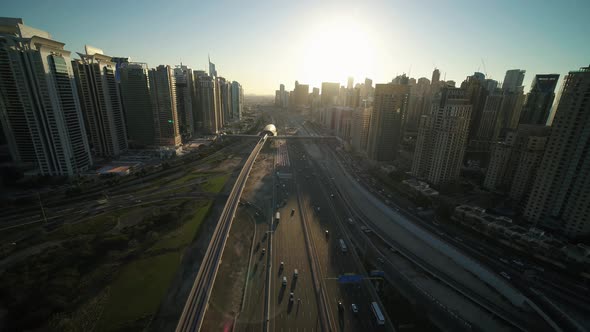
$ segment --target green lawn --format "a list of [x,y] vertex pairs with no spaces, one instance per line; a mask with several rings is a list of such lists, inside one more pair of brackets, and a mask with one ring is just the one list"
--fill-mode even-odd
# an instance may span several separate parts
[[118,214],[115,213],[100,215],[87,221],[70,224],[68,222],[48,235],[49,239],[56,240],[67,238],[78,235],[100,234],[108,231],[117,225]]
[[111,286],[110,294],[99,323],[95,331],[103,331],[120,330],[127,325],[132,325],[136,321],[153,315],[157,310],[181,261],[181,251],[176,251],[134,261],[123,267],[118,277]]
[[96,331],[122,330],[126,329],[134,330],[143,323],[133,324],[142,319],[147,318],[156,313],[160,304],[181,261],[183,249],[192,242],[201,224],[212,206],[212,202],[210,201],[195,209],[192,215],[184,224],[161,239],[148,250],[148,254],[156,250],[167,249],[172,250],[163,254],[134,261],[123,267],[120,273],[111,286],[109,299],[104,307],[104,312],[97,327]]
[[223,188],[229,177],[229,174],[219,174],[221,175],[213,176],[209,177],[207,183],[203,184],[203,189],[208,192],[217,193],[219,193]]
[[208,174],[199,172],[200,173],[190,173],[167,184],[165,185],[174,186],[181,185],[192,180],[203,177],[208,176],[206,175]]
[[209,201],[206,205],[199,207],[194,213],[191,218],[187,221],[178,229],[167,235],[150,248],[150,251],[164,249],[183,248],[192,242],[202,222],[205,218],[213,203]]

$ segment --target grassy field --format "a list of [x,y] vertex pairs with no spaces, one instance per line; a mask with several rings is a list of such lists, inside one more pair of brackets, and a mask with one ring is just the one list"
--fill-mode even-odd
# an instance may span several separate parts
[[157,310],[181,261],[184,248],[190,244],[198,232],[199,228],[212,206],[212,201],[206,202],[194,202],[200,206],[193,210],[193,214],[177,229],[166,235],[152,246],[146,253],[150,254],[160,250],[167,250],[166,253],[145,258],[130,263],[123,268],[118,276],[110,287],[110,296],[104,308],[104,312],[97,327],[97,331],[128,330],[136,330],[145,324],[143,320],[152,316]]
[[221,191],[229,178],[230,174],[219,174],[221,175],[213,176],[209,177],[208,182],[204,184],[203,185],[203,189],[208,192],[217,193]]
[[203,206],[199,207],[189,220],[184,223],[180,228],[174,231],[159,241],[150,249],[151,251],[165,249],[175,249],[184,247],[191,243],[195,236],[203,220],[204,220],[212,205],[212,202],[208,202]]
[[176,186],[184,184],[195,179],[205,177],[209,174],[205,173],[199,172],[191,172],[182,177],[175,180],[167,184],[167,186]]
[[116,226],[118,218],[118,214],[114,213],[108,213],[110,214],[100,215],[87,221],[71,224],[67,223],[57,229],[48,236],[49,239],[54,240],[58,240],[68,238],[79,235],[83,235],[98,234],[106,232]]
[[155,313],[181,261],[181,251],[175,251],[131,262],[123,268],[120,274],[111,286],[109,299],[108,299],[96,331],[108,331],[125,329],[136,330],[134,323],[149,317]]

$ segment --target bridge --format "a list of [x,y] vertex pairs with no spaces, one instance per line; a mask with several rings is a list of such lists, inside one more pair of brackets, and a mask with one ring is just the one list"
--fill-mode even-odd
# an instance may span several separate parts
[[[336,139],[340,139],[336,136],[311,136],[305,135],[289,136],[283,135],[285,136],[267,136],[267,139],[286,139],[293,140],[291,139],[300,140],[315,140]],[[231,137],[256,139],[260,139],[259,135],[234,134],[233,134],[226,134],[221,137]]]
[[202,262],[192,288],[190,292],[176,329],[177,332],[199,331],[203,321],[220,263],[235,213],[240,202],[240,198],[255,160],[266,142],[268,135],[260,137],[258,135],[259,141],[246,161],[230,193]]

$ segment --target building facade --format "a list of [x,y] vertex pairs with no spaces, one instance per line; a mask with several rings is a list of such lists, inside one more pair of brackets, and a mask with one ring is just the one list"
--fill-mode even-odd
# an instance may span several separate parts
[[421,117],[415,151],[412,166],[412,174],[417,177],[425,179],[432,184],[437,185],[455,181],[459,176],[463,161],[468,134],[469,124],[472,107],[467,91],[459,88],[446,87],[435,98],[429,114]]
[[200,102],[200,106],[202,123],[202,132],[205,134],[217,134],[221,128],[220,109],[218,94],[218,90],[216,87],[216,80],[208,75],[201,75],[199,78],[198,97]]
[[156,144],[155,135],[156,118],[154,105],[152,103],[150,88],[149,70],[147,64],[143,63],[131,62],[120,70],[120,86],[127,127],[128,138],[131,146],[138,148],[148,147]]
[[409,85],[389,84],[377,84],[375,90],[373,112],[371,116],[370,133],[368,144],[368,157],[373,160],[378,161],[392,161],[397,157],[399,147],[403,134],[403,124],[407,110],[408,101],[410,89]]
[[80,102],[92,153],[97,156],[104,157],[116,157],[128,149],[127,135],[121,99],[115,76],[116,70],[116,64],[111,61],[111,57],[102,54],[102,51],[86,46],[86,54],[79,54],[81,60],[74,60],[72,64],[76,80]]
[[242,118],[243,106],[243,91],[242,87],[239,82],[233,81],[231,84],[232,113],[232,117],[237,120],[239,120]]
[[525,103],[522,110],[519,123],[521,124],[546,125],[549,119],[550,113],[555,97],[555,89],[559,78],[559,74],[542,74],[540,75],[536,75],[532,83],[530,92],[527,94]]
[[340,84],[338,83],[322,82],[321,91],[321,102],[322,106],[329,106],[338,105],[339,94],[340,90]]
[[64,49],[65,44],[52,40],[49,33],[26,26],[20,18],[0,18],[0,118],[13,161],[35,174],[52,176],[61,175],[72,176],[82,173],[90,168],[92,161],[83,118],[73,75],[70,52]]
[[539,167],[532,190],[524,211],[524,215],[529,221],[538,223],[559,230],[565,235],[573,238],[590,234],[590,167],[590,104],[588,100],[590,96],[590,65],[577,71],[572,71],[565,77],[561,97],[555,115],[547,145],[542,161]]
[[370,123],[371,115],[373,111],[371,107],[362,107],[354,110],[352,117],[351,140],[351,145],[354,151],[361,153],[366,153],[368,144]]
[[193,94],[194,88],[193,71],[189,68],[181,64],[180,66],[176,66],[173,71],[175,84],[176,96],[176,105],[178,116],[178,124],[181,137],[184,142],[189,140],[193,136],[195,131],[194,127],[193,110],[193,100],[194,96]]
[[493,143],[491,151],[491,157],[484,181],[484,188],[490,190],[508,193],[510,198],[519,205],[527,197],[543,154],[550,131],[550,127],[531,125],[520,125],[517,130],[510,130],[502,141]]
[[170,66],[161,65],[156,68],[149,71],[149,76],[152,105],[154,106],[156,123],[155,127],[155,145],[162,147],[178,147],[181,143],[181,139],[178,120],[176,93],[176,87],[173,72]]
[[517,69],[511,69],[513,70],[508,70],[505,75],[504,80],[502,84],[502,89],[506,91],[513,91],[523,85],[524,77],[526,72],[525,70]]

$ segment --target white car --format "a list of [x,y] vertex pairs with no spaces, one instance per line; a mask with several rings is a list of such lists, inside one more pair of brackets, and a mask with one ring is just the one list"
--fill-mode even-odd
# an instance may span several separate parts
[[357,305],[353,303],[351,306],[352,312],[356,314],[357,312],[358,314],[359,309],[358,311],[358,307]]

